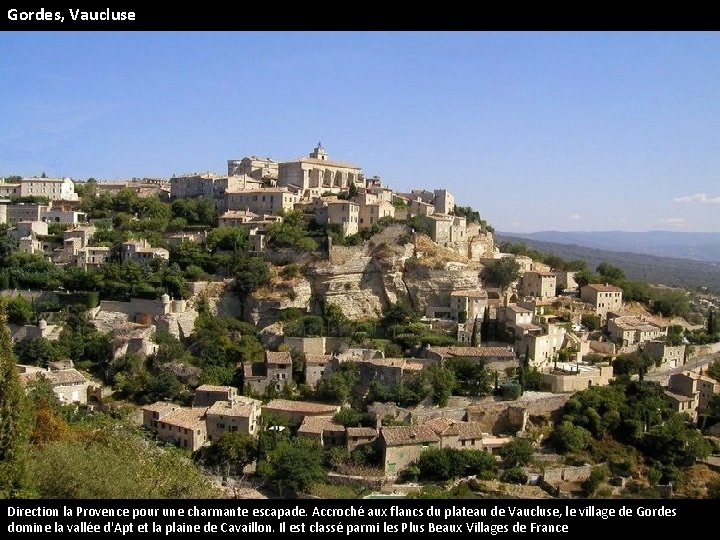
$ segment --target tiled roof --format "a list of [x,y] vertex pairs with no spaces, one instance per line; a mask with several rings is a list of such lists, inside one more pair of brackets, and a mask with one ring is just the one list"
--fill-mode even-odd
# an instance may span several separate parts
[[374,437],[378,435],[376,429],[367,427],[354,427],[346,429],[346,433],[348,437]]
[[588,284],[586,287],[591,289],[597,292],[622,292],[622,289],[608,284]]
[[666,391],[665,389],[664,394],[674,400],[680,402],[690,402],[694,401],[694,397],[681,395],[667,390]]
[[225,386],[209,385],[205,384],[197,387],[196,391],[215,392],[219,392],[228,393],[233,392],[234,388],[230,386]]
[[339,406],[320,403],[301,401],[296,401],[280,399],[276,399],[267,403],[263,408],[272,411],[302,412],[312,414],[324,413],[333,414],[339,410]]
[[286,351],[272,352],[274,351],[266,351],[266,362],[276,364],[292,364],[292,359],[290,353]]
[[325,431],[344,432],[345,430],[344,426],[338,424],[333,421],[333,416],[306,416],[298,430],[298,434],[306,433],[309,434],[321,434]]
[[473,289],[471,290],[463,290],[455,291],[451,292],[450,296],[453,297],[482,298],[487,298],[487,293],[485,290],[477,289]]
[[81,373],[74,369],[63,369],[65,370],[49,371],[37,371],[21,375],[27,381],[34,381],[44,377],[51,385],[67,385],[76,384],[74,385],[86,384],[88,381]]
[[196,429],[200,427],[205,428],[205,407],[181,407],[168,414],[161,419],[165,423],[189,429]]
[[332,355],[307,354],[306,352],[305,359],[305,364],[321,364],[329,362],[332,358]]
[[252,415],[254,410],[259,410],[260,406],[260,401],[246,398],[230,401],[218,401],[208,408],[206,414],[229,416],[237,416],[248,417]]
[[436,442],[441,440],[430,427],[423,425],[418,426],[404,426],[382,427],[381,434],[387,446],[395,446]]
[[444,357],[493,357],[514,358],[515,356],[514,352],[510,349],[505,347],[463,347],[454,346],[450,347],[429,347],[429,350],[438,354]]
[[152,404],[141,407],[143,411],[156,412],[162,414],[166,414],[171,412],[180,406],[172,403],[161,401],[159,401]]

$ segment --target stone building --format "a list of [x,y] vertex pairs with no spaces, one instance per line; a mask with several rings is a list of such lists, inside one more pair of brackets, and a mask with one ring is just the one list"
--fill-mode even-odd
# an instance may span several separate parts
[[612,312],[620,310],[622,306],[622,289],[613,285],[605,284],[589,284],[581,288],[581,300],[591,305],[597,315],[604,319],[606,318],[608,312]]
[[261,401],[247,397],[234,395],[231,400],[217,400],[206,409],[205,417],[208,440],[212,442],[216,441],[225,433],[243,433],[253,436],[257,436],[261,407]]
[[326,192],[337,193],[348,190],[351,184],[359,188],[365,186],[361,168],[346,162],[330,160],[327,153],[320,142],[308,156],[292,161],[278,163],[278,185],[287,188],[305,198],[310,198],[319,196]]
[[439,448],[441,439],[430,426],[424,425],[416,426],[385,426],[381,428],[380,439],[380,444],[382,452],[382,462],[385,473],[390,476],[395,476],[412,463],[418,460],[423,452],[429,448]]
[[556,291],[557,285],[556,278],[556,274],[552,272],[548,272],[530,271],[523,274],[520,280],[520,291],[522,295],[543,298],[552,298],[556,296]]
[[179,446],[193,452],[202,447],[207,439],[207,430],[205,420],[206,407],[183,407],[169,402],[158,402],[143,407],[143,426],[148,429],[154,431],[159,440]]
[[642,348],[644,352],[648,353],[653,359],[663,364],[667,364],[670,367],[677,367],[682,365],[685,355],[686,346],[684,344],[675,346],[662,340],[651,340],[644,343]]
[[218,401],[233,401],[237,396],[237,389],[231,386],[220,386],[204,384],[196,388],[194,397],[193,406],[198,407],[208,407]]
[[325,197],[316,200],[315,211],[315,221],[320,225],[333,224],[341,225],[343,236],[350,236],[357,233],[359,229],[359,213],[360,205],[351,201],[338,199],[333,197]]
[[667,335],[667,328],[655,320],[651,318],[643,316],[618,316],[616,317],[609,317],[607,323],[607,328],[610,339],[623,347],[631,347],[639,345],[652,340],[656,340]]
[[72,403],[87,404],[87,391],[89,383],[85,376],[75,369],[65,369],[53,370],[32,366],[18,365],[18,368],[21,381],[26,385],[39,380],[45,380],[50,386],[60,402],[66,404]]
[[340,406],[321,403],[303,401],[296,401],[280,399],[275,399],[262,406],[262,412],[263,416],[275,416],[285,421],[292,426],[300,426],[306,417],[311,416],[333,416],[340,410]]
[[169,252],[166,248],[152,247],[150,243],[145,239],[127,241],[122,243],[120,256],[121,262],[132,261],[140,263],[155,259],[160,259],[169,260]]
[[268,157],[260,157],[254,156],[245,157],[240,160],[228,160],[228,176],[235,176],[246,175],[258,181],[277,180],[278,176],[278,163],[274,160]]
[[264,393],[268,386],[272,384],[278,392],[283,389],[288,381],[292,381],[292,359],[289,352],[281,352],[265,351],[265,359],[263,364],[248,362],[243,363],[244,384],[246,390],[251,390],[259,394]]
[[327,449],[345,445],[346,439],[346,431],[345,427],[333,421],[333,416],[306,416],[297,431],[298,436],[306,437],[317,441],[323,447]]
[[226,192],[224,196],[224,208],[229,211],[239,211],[252,212],[258,214],[277,214],[281,211],[288,211],[293,210],[295,205],[298,201],[298,197],[286,188],[282,187],[276,188],[234,190]]
[[584,390],[592,386],[604,386],[609,384],[614,375],[612,366],[607,365],[603,366],[595,366],[583,365],[575,363],[559,362],[548,372],[543,374],[543,388],[548,391],[555,393],[559,393],[574,392]]
[[74,182],[69,178],[53,178],[27,177],[21,179],[20,186],[20,197],[41,196],[46,197],[52,201],[56,200],[77,201],[79,198],[75,190]]

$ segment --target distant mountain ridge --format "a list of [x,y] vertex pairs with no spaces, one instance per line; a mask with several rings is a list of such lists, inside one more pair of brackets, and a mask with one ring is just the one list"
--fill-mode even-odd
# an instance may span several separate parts
[[501,232],[497,234],[563,244],[568,244],[618,252],[626,252],[709,262],[720,262],[720,233],[710,232],[649,231],[645,232],[610,231],[568,232],[556,231],[541,231],[530,233]]
[[603,250],[584,246],[547,242],[531,239],[508,233],[496,233],[495,239],[499,242],[508,241],[514,243],[522,243],[545,254],[554,254],[568,261],[576,259],[585,261],[589,269],[594,270],[602,261],[622,268],[629,279],[646,281],[653,284],[662,284],[688,288],[705,287],[720,292],[720,263],[657,256],[635,253]]

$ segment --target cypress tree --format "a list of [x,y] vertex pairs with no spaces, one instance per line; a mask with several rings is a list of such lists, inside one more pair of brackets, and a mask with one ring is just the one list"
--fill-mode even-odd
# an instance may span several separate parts
[[25,463],[25,458],[28,448],[30,425],[28,402],[19,376],[15,358],[12,349],[10,333],[6,323],[5,305],[0,303],[0,498],[16,498],[21,497],[26,484]]

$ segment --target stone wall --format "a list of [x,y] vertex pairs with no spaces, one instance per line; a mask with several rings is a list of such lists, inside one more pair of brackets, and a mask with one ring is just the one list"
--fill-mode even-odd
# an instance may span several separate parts
[[[558,415],[571,394],[558,394],[556,395],[547,395],[532,399],[523,398],[512,401],[491,401],[467,407],[467,421],[482,423],[482,430],[493,434],[510,433],[515,433],[522,430],[525,416],[516,409],[527,411],[527,416],[544,416],[548,415],[554,418]],[[513,413],[509,412],[512,408]]]
[[548,483],[557,485],[562,482],[582,482],[588,479],[592,473],[593,467],[592,465],[573,466],[554,468],[545,470],[543,474],[543,480]]

